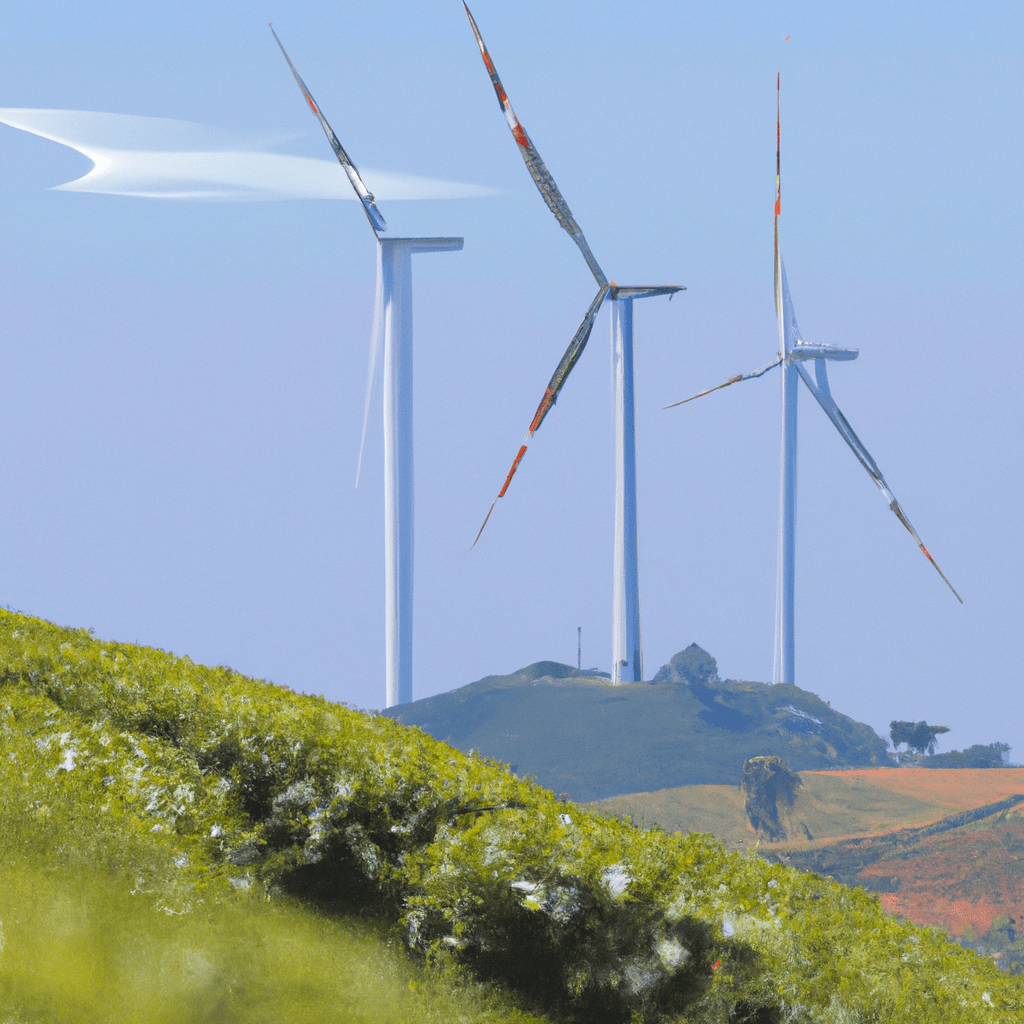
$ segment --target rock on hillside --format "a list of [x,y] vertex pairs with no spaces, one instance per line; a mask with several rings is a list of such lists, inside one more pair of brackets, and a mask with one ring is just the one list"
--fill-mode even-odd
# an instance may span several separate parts
[[741,767],[751,757],[770,755],[783,758],[792,771],[891,764],[885,742],[871,728],[837,712],[814,694],[792,686],[718,679],[716,660],[694,643],[661,668],[652,681],[612,687],[609,682],[556,662],[539,662],[510,675],[488,677],[446,693],[388,709],[384,713],[407,725],[414,725],[464,751],[477,749],[481,754],[508,763],[519,775],[533,775],[542,785],[581,801],[692,784],[739,784]]

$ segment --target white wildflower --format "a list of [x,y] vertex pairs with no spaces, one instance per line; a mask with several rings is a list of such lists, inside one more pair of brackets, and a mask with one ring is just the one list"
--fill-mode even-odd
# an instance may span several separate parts
[[632,880],[630,876],[623,865],[619,864],[605,868],[604,873],[604,879],[607,886],[613,899],[618,899],[626,890]]
[[656,948],[660,961],[666,969],[672,970],[679,966],[689,955],[688,950],[677,939],[665,937],[658,944]]

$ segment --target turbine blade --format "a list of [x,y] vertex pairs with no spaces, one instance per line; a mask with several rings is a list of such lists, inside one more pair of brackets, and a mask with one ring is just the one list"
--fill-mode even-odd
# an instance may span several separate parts
[[527,451],[527,446],[524,442],[520,448],[507,475],[506,479],[497,497],[492,503],[486,516],[471,547],[475,547],[495,507],[497,500],[505,495],[512,478],[516,471],[520,462]]
[[572,369],[580,357],[589,339],[595,318],[608,291],[607,284],[598,291],[546,388],[544,394],[528,429],[527,436],[514,459],[500,492],[490,508],[473,544],[474,548],[493,511],[498,498],[503,498],[527,449],[527,442],[537,430],[556,401],[559,393]]
[[372,395],[373,388],[375,383],[377,366],[383,339],[383,265],[381,248],[378,244],[377,270],[374,314],[371,335],[363,419],[355,484],[358,489],[360,477]]
[[923,543],[895,498],[890,504],[890,508],[911,534],[920,548],[961,604],[963,604],[963,600],[945,575]]
[[271,31],[281,50],[296,81],[310,108],[319,121],[337,157],[361,203],[375,235],[387,229],[385,220],[377,208],[373,194],[367,189],[360,176],[357,169],[349,157],[292,63],[276,32],[270,23]]
[[792,351],[801,341],[779,247],[778,234],[778,221],[781,211],[781,158],[780,75],[777,75],[777,122],[776,197],[774,211],[774,291],[780,350],[786,358],[792,362],[806,385],[888,502],[889,507],[913,537],[920,548],[960,603],[962,599],[925,546],[889,488],[877,464],[832,398],[827,377],[826,359],[814,358],[815,381],[810,378],[804,359],[792,359]]
[[641,298],[664,295],[668,295],[670,302],[675,293],[686,290],[686,286],[618,286],[610,282],[611,297],[614,299]]
[[888,486],[877,464],[832,398],[827,379],[826,360],[814,360],[816,381],[812,380],[803,362],[795,362],[798,372],[806,385],[888,502],[890,509],[910,533],[922,551],[961,604],[963,600],[925,546]]
[[558,221],[577,245],[599,285],[604,288],[608,282],[548,169],[514,112],[470,10],[464,0],[464,7],[486,68],[505,117],[529,172],[546,203]]
[[471,547],[471,549],[475,547],[495,507],[497,499],[495,499],[492,503],[486,516]]
[[781,110],[780,101],[781,95],[780,84],[781,76],[777,72],[777,133],[776,188],[775,215],[776,219],[781,212]]
[[782,362],[781,356],[752,372],[731,377],[725,382],[682,400],[668,404],[662,408],[667,409],[682,405],[728,386],[742,381],[756,378],[761,376]]
[[549,382],[529,428],[528,433],[531,437],[539,427],[555,402],[568,376],[579,359],[589,339],[596,316],[608,291],[608,285],[600,288]]

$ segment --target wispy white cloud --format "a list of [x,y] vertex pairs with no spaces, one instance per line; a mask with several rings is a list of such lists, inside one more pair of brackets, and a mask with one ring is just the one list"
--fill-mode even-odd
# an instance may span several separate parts
[[[180,120],[88,111],[0,108],[0,122],[73,148],[93,162],[93,168],[82,177],[54,187],[59,190],[194,201],[267,201],[301,199],[356,199],[353,189],[336,161],[269,152],[270,148],[296,136],[227,131]],[[382,201],[470,198],[496,194],[498,190],[486,187],[360,167],[360,174],[377,198]]]

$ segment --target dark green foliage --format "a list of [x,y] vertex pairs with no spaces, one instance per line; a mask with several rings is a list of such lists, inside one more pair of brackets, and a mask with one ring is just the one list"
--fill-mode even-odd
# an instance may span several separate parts
[[741,1000],[732,1011],[729,1018],[729,1024],[781,1024],[782,1019],[779,1009],[775,1007],[756,1006],[745,1000]]
[[738,767],[751,757],[770,754],[781,758],[795,771],[892,764],[884,741],[869,727],[839,713],[815,695],[793,686],[719,679],[715,659],[695,644],[676,655],[650,682],[613,686],[568,666],[545,661],[508,676],[492,676],[439,695],[388,709],[384,715],[424,730],[466,752],[475,749],[537,779],[542,785],[582,801],[693,784],[736,784]]
[[1015,976],[1024,975],[1024,922],[1004,914],[994,920],[986,933],[981,936],[973,935],[969,929],[957,940],[964,946],[972,949],[980,955],[994,957],[1002,969]]
[[976,744],[963,751],[951,751],[922,758],[919,763],[922,767],[939,768],[1000,768],[1006,765],[1005,755],[1010,751],[1010,745],[1005,743],[993,743],[988,745]]
[[[415,729],[153,650],[97,641],[87,634],[0,611],[0,772],[6,800],[0,805],[0,833],[9,847],[56,849],[137,879],[157,905],[178,915],[214,907],[240,887],[262,897],[291,892],[318,906],[357,909],[397,923],[408,947],[438,965],[466,967],[570,1020],[594,1022],[867,1021],[1017,1021],[1024,1007],[1019,982],[937,934],[886,919],[872,896],[759,858],[730,854],[708,835],[669,836],[589,813],[513,776],[502,763],[467,756]],[[796,700],[795,688],[775,687],[784,702]],[[721,687],[732,700],[755,691]]]
[[903,744],[907,744],[908,748],[922,754],[927,753],[934,754],[937,735],[949,732],[949,727],[929,725],[923,720],[916,723],[900,721],[891,721],[890,726],[890,738],[895,749]]

